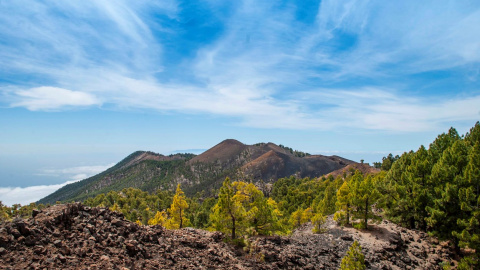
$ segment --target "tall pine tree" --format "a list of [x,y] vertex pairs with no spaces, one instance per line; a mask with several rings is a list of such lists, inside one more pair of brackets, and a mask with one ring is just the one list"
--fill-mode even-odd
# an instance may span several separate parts
[[238,196],[234,198],[235,194],[235,191],[231,183],[229,178],[227,177],[224,181],[220,189],[218,202],[212,209],[212,214],[210,215],[210,219],[214,228],[219,231],[225,232],[230,231],[231,239],[235,239],[237,235],[237,230],[239,225],[243,220],[246,214],[246,212]]
[[[459,228],[456,220],[465,218],[466,213],[462,211],[459,199],[459,190],[467,186],[463,173],[468,161],[468,148],[463,140],[458,140],[450,147],[445,150],[441,158],[433,167],[431,176],[435,186],[434,192],[435,196],[433,207],[427,207],[430,216],[426,219],[429,225],[434,229],[433,233],[443,239],[452,239],[452,232],[458,232]],[[458,248],[458,241],[453,237],[454,246]]]
[[368,229],[368,219],[375,217],[372,210],[372,205],[375,204],[379,196],[378,191],[376,190],[374,181],[371,175],[364,177],[360,171],[357,171],[350,182],[352,187],[351,192],[352,201],[351,199],[352,205],[355,210],[353,216],[358,219],[361,219],[360,227]]
[[[349,183],[346,179],[337,192],[337,200],[336,204],[337,208],[336,219],[341,223],[346,225],[350,224],[350,216],[351,210],[352,196],[351,189]],[[343,218],[344,214],[346,216]]]
[[170,217],[167,221],[167,227],[173,229],[183,228],[184,226],[188,226],[190,220],[186,217],[185,210],[189,207],[184,193],[181,189],[179,183],[177,186],[176,192],[173,198],[173,201],[171,206],[168,210]]

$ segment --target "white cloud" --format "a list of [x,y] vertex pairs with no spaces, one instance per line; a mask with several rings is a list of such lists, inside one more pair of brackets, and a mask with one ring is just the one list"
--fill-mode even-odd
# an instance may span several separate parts
[[24,187],[0,187],[0,200],[3,204],[8,205],[18,204],[25,205],[37,201],[49,195],[65,185],[82,180],[106,170],[115,164],[110,164],[108,165],[84,166],[60,169],[46,169],[40,174],[45,175],[52,175],[59,176],[70,179],[70,180],[60,184],[50,185],[43,185]]
[[70,183],[77,182],[75,181],[68,181],[62,184],[52,185],[44,185],[25,187],[26,188],[18,187],[0,187],[0,200],[3,204],[8,205],[18,204],[25,205],[35,202],[44,197],[54,192],[60,188]]
[[100,105],[101,102],[92,94],[79,91],[75,91],[54,87],[48,87],[45,86],[41,87],[33,88],[26,90],[19,90],[14,93],[21,101],[12,104],[12,107],[24,107],[32,111],[60,109],[64,107],[76,106],[74,107],[84,106]]

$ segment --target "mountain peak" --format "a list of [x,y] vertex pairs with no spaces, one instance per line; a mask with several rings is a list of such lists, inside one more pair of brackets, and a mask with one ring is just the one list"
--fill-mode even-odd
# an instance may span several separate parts
[[244,145],[243,143],[235,139],[226,139],[221,142],[218,144],[229,144]]
[[203,153],[194,158],[190,161],[191,163],[200,162],[213,162],[217,161],[225,162],[230,158],[239,154],[248,147],[244,144],[234,139],[226,139]]

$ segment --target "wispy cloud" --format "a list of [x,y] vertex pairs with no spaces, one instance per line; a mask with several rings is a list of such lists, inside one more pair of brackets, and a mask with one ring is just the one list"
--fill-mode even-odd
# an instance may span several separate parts
[[24,107],[32,111],[41,110],[45,110],[60,109],[66,107],[76,107],[96,105],[100,105],[100,101],[93,95],[85,92],[75,91],[54,87],[48,87],[45,86],[41,87],[33,88],[26,90],[20,90],[15,92],[15,93],[21,101],[12,104],[13,107]]
[[0,201],[6,205],[11,205],[17,203],[24,205],[34,202],[54,192],[65,185],[79,181],[99,173],[113,166],[114,164],[107,165],[82,166],[60,169],[46,169],[38,174],[62,177],[69,180],[61,184],[47,185],[41,185],[25,187],[0,187]]
[[385,130],[393,131],[412,132],[435,130],[440,130],[448,128],[448,123],[459,121],[476,121],[480,116],[480,96],[463,97],[459,96],[452,96],[448,99],[429,99],[402,94],[395,91],[375,88],[364,88],[359,90],[343,89],[323,89],[316,92],[300,93],[304,103],[310,106],[318,106],[320,112],[323,116],[338,120],[333,127],[342,128],[352,127],[360,129]]
[[45,169],[39,174],[44,175],[50,175],[65,178],[70,180],[75,181],[81,180],[99,173],[106,170],[116,164],[112,164],[104,165],[85,166],[81,166],[59,169]]
[[[399,2],[354,0],[342,1],[326,0],[308,11],[314,19],[309,22],[299,16],[297,3],[282,4],[244,0],[234,4],[227,16],[216,15],[222,28],[217,37],[194,41],[182,35],[189,22],[201,17],[201,13],[184,14],[181,2],[163,0],[161,4],[122,1],[111,4],[101,1],[75,3],[63,2],[51,5],[18,1],[6,5],[6,11],[0,15],[0,32],[5,42],[0,43],[0,59],[5,65],[0,74],[9,75],[9,80],[0,84],[5,101],[13,107],[24,107],[30,110],[57,110],[78,106],[114,106],[118,108],[142,108],[191,114],[212,114],[236,119],[236,124],[259,128],[332,129],[339,126],[392,131],[418,131],[431,129],[446,122],[478,119],[479,89],[461,91],[456,95],[440,92],[429,99],[425,98],[418,84],[408,81],[409,76],[424,72],[468,67],[480,62],[480,36],[472,34],[478,32],[480,23],[480,6],[476,4],[405,1]],[[181,55],[183,60],[175,62],[165,60],[170,53],[179,53],[188,48],[195,53]],[[209,5],[219,9],[220,3],[212,0]]]
[[[480,37],[471,34],[477,29],[480,22],[480,13],[479,6],[461,2],[440,3],[436,1],[405,1],[393,3],[381,1],[354,0],[343,2],[328,0],[321,3],[317,17],[317,28],[304,38],[309,45],[305,55],[312,55],[313,50],[318,50],[319,46],[332,44],[335,51],[328,53],[328,48],[320,49],[319,59],[326,59],[326,62],[335,67],[335,72],[329,75],[340,77],[365,76],[388,76],[451,68],[479,61],[480,57],[479,45]],[[335,44],[341,38],[350,38],[351,42]]]

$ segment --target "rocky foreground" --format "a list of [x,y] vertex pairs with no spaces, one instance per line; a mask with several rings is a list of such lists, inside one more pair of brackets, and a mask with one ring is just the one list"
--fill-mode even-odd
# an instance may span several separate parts
[[362,246],[368,269],[442,269],[442,263],[448,263],[454,265],[453,254],[446,244],[442,244],[423,233],[404,229],[385,221],[364,232],[337,226],[330,218],[326,225],[326,234],[312,234],[310,225],[306,224],[288,237],[261,237],[251,238],[247,248],[243,249],[224,243],[222,233],[188,228],[177,230],[167,230],[160,226],[143,226],[124,220],[122,214],[102,208],[92,208],[76,203],[77,204],[56,205],[39,212],[34,212],[33,217],[27,220],[20,219],[0,225],[0,269],[338,269],[342,258],[354,240],[358,240]]

